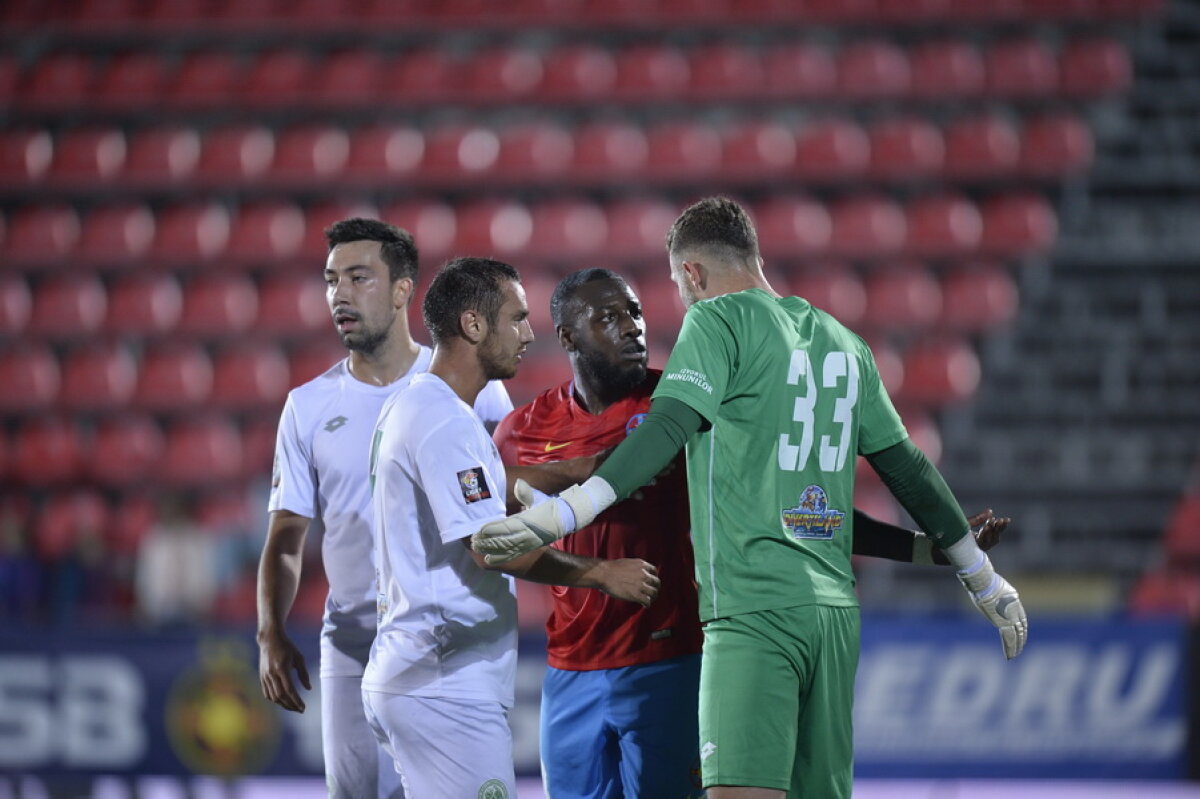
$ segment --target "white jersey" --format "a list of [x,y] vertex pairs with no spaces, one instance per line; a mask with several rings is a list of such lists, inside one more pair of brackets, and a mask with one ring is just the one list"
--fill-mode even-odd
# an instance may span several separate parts
[[486,522],[505,517],[505,471],[495,445],[475,413],[439,377],[425,373],[414,378],[407,389],[390,398],[381,412],[372,450],[373,515],[379,590],[378,632],[363,680],[364,690],[429,697],[499,702],[506,708],[513,704],[517,639],[515,590],[511,576],[479,567],[464,542]]
[[[321,641],[321,675],[326,676],[362,676],[375,633],[376,595],[370,520],[369,449],[379,412],[385,401],[430,366],[432,351],[423,345],[408,373],[387,386],[374,386],[352,377],[345,358],[318,377],[290,391],[279,423],[269,511],[285,510],[313,519],[315,532],[323,532],[322,554],[329,587]],[[480,394],[475,408],[485,422],[497,423],[513,408],[503,384],[494,380]]]

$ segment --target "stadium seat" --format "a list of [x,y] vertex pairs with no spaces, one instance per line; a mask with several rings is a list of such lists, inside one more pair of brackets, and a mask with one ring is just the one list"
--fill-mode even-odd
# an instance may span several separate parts
[[872,352],[879,372],[882,384],[891,396],[895,396],[903,389],[905,376],[903,359],[896,347],[884,338],[877,337],[866,340]]
[[141,13],[146,23],[151,27],[180,30],[193,29],[203,26],[215,12],[213,0],[145,0]]
[[236,124],[208,131],[202,138],[200,161],[197,177],[221,187],[262,177],[267,173],[275,156],[275,137],[270,129],[261,126]]
[[753,178],[760,179],[773,177],[781,173],[789,173],[794,167],[797,155],[797,144],[795,134],[787,127],[771,122],[746,121],[724,131],[722,174],[728,178],[741,179]]
[[144,184],[156,186],[185,181],[193,175],[200,160],[201,138],[193,128],[153,127],[134,132],[129,136],[128,156],[125,163],[122,178],[125,182],[140,185]]
[[1129,611],[1136,616],[1181,615],[1193,620],[1200,619],[1200,573],[1179,570],[1174,571],[1168,568],[1147,571],[1138,579],[1129,596]]
[[1008,324],[1015,318],[1019,297],[1017,286],[1009,270],[997,264],[985,261],[980,261],[953,268],[942,279],[943,306],[941,323],[951,330],[973,333]]
[[105,317],[107,298],[104,285],[94,276],[85,272],[62,274],[39,283],[34,291],[33,311],[28,331],[39,336],[59,340],[83,337],[98,331]]
[[240,431],[243,444],[243,473],[248,479],[263,478],[271,473],[274,457],[278,423],[280,418],[279,407],[271,413],[254,415],[240,425]]
[[689,73],[688,97],[701,102],[761,95],[764,89],[766,73],[756,48],[723,42],[693,47],[688,51]]
[[42,560],[51,562],[68,558],[87,539],[94,539],[86,544],[93,547],[102,537],[109,523],[110,510],[102,494],[94,489],[76,488],[47,496],[34,522],[33,538],[35,551]]
[[127,267],[135,263],[147,253],[154,238],[155,228],[155,218],[147,206],[137,204],[114,204],[94,208],[84,217],[78,251],[83,260],[101,266],[118,266]]
[[789,270],[788,288],[792,293],[805,299],[814,306],[829,313],[841,323],[855,329],[863,318],[867,303],[865,288],[856,273],[847,264],[836,262],[827,262],[816,264],[801,264]]
[[188,263],[209,260],[224,252],[230,236],[230,221],[228,213],[224,206],[214,203],[187,203],[166,207],[158,213],[155,240],[151,250],[153,257],[164,264]]
[[232,226],[226,256],[261,262],[287,258],[297,255],[303,243],[305,234],[305,220],[303,212],[294,205],[282,202],[261,202],[243,206],[239,211]]
[[872,24],[876,22],[876,7],[875,0],[806,0],[803,6],[803,18],[825,23]]
[[349,157],[350,143],[349,137],[343,129],[327,125],[302,125],[286,129],[278,137],[270,177],[275,180],[281,180],[307,187],[321,181],[331,181],[337,179],[345,167]]
[[69,21],[72,26],[80,31],[91,32],[100,29],[108,31],[115,31],[127,28],[136,23],[140,9],[139,0],[80,0],[69,5]]
[[987,76],[986,91],[993,96],[1018,99],[1053,96],[1057,90],[1059,77],[1057,60],[1054,53],[1038,39],[1014,39],[993,44],[986,53],[985,60]]
[[306,93],[306,101],[326,107],[372,107],[379,103],[385,74],[391,67],[380,52],[366,49],[348,49],[328,54],[315,70]]
[[934,176],[941,170],[945,156],[945,144],[940,130],[927,120],[904,116],[885,119],[873,125],[869,131],[870,175],[878,179],[891,180],[910,180]]
[[427,134],[422,172],[426,175],[441,180],[452,180],[467,183],[489,174],[496,164],[499,154],[500,144],[496,133],[489,128],[456,124],[440,126]]
[[[302,260],[303,273],[313,278],[315,283],[320,287],[319,274],[328,252],[328,246],[324,231],[335,222],[352,217],[379,218],[379,211],[372,205],[364,201],[338,201],[334,200],[317,203],[305,209],[305,234],[299,255]],[[424,251],[423,243],[418,245]]]
[[948,98],[969,98],[982,94],[985,86],[986,72],[983,59],[976,47],[966,41],[954,40],[941,40],[924,43],[916,47],[910,55],[911,78],[910,95],[925,100],[936,100]]
[[457,235],[458,222],[455,208],[441,201],[433,199],[414,199],[395,204],[384,210],[381,218],[410,232],[417,243],[424,263],[436,262],[450,253],[454,247]]
[[151,411],[185,411],[201,407],[212,391],[213,371],[211,359],[202,347],[171,342],[153,344],[143,353],[133,404],[135,408]]
[[894,200],[881,195],[868,194],[848,197],[837,201],[831,208],[832,224],[830,251],[842,256],[871,258],[890,255],[899,251],[904,244],[906,236],[906,224],[904,212]]
[[722,158],[722,143],[720,134],[709,125],[702,122],[671,121],[653,125],[647,132],[649,158],[644,170],[651,176],[665,180],[679,179],[694,180],[715,174],[720,169]]
[[163,462],[158,474],[159,479],[169,485],[183,487],[196,487],[232,481],[240,476],[242,461],[242,445],[236,426],[226,417],[212,416],[184,420],[174,423],[167,429]]
[[496,163],[496,174],[506,179],[524,182],[559,178],[570,169],[574,155],[574,141],[570,132],[562,126],[551,123],[525,123],[506,128],[500,133],[498,157]]
[[523,252],[529,243],[533,227],[532,218],[527,208],[520,203],[495,200],[478,200],[463,204],[458,208],[455,253],[490,253],[502,258]]
[[1042,195],[1019,193],[998,196],[988,200],[982,207],[984,228],[979,248],[985,253],[1002,256],[1020,256],[1049,251],[1057,238],[1057,218],[1049,202]]
[[614,99],[625,102],[676,99],[686,91],[690,80],[689,62],[683,51],[670,45],[648,44],[635,44],[620,50],[617,54],[617,77],[613,92]]
[[858,124],[847,119],[832,118],[805,125],[797,134],[796,176],[808,180],[842,180],[859,176],[864,173],[870,163],[870,146],[868,136]]
[[805,42],[797,42],[772,46],[767,49],[763,57],[765,89],[772,97],[806,99],[830,98],[837,94],[837,65],[828,49]]
[[107,486],[135,486],[153,479],[162,459],[165,443],[161,428],[151,416],[126,414],[102,419],[96,425],[93,441],[86,468],[89,478]]
[[586,200],[569,198],[554,200],[545,200],[537,204],[531,209],[532,229],[527,251],[531,255],[564,260],[570,260],[590,257],[604,251],[609,235],[605,213],[599,206]]
[[257,329],[270,334],[274,337],[286,337],[330,330],[330,311],[326,301],[325,286],[321,281],[318,267],[315,263],[313,269],[296,274],[273,275],[262,282],[259,288],[259,303]]
[[32,294],[27,281],[18,273],[0,274],[0,336],[14,336],[23,332],[31,316],[32,310]]
[[462,64],[456,61],[442,48],[434,46],[400,53],[384,76],[380,102],[408,105],[416,103],[442,103],[459,96],[462,80]]
[[909,253],[923,257],[941,257],[962,255],[973,252],[978,246],[982,235],[983,224],[980,212],[973,202],[959,194],[942,193],[921,197],[910,202],[906,209],[907,236],[906,249]]
[[910,261],[902,261],[877,267],[871,270],[865,280],[867,306],[864,323],[883,330],[913,331],[932,327],[939,319],[942,307],[942,295],[939,283],[922,264]]
[[188,282],[184,289],[182,313],[177,328],[178,333],[208,337],[218,337],[237,334],[251,328],[256,320],[258,305],[257,291],[254,283],[248,276],[235,272],[212,272],[199,275]]
[[769,257],[792,258],[823,252],[828,248],[832,233],[832,220],[828,210],[822,203],[804,196],[777,195],[766,199],[753,207],[752,216],[755,222],[762,252]]
[[1022,132],[1019,170],[1024,176],[1032,178],[1062,177],[1080,173],[1091,166],[1094,153],[1094,144],[1091,132],[1085,121],[1073,114],[1055,113],[1027,119]]
[[155,501],[146,490],[133,490],[120,495],[114,505],[109,524],[105,532],[105,545],[110,554],[118,558],[130,558],[134,557],[146,536],[158,521],[158,513]]
[[277,25],[282,21],[291,22],[286,12],[292,5],[281,3],[277,0],[215,0],[212,16],[216,23],[236,31],[252,30],[272,25]]
[[678,209],[660,197],[628,197],[608,204],[605,209],[607,219],[608,241],[605,251],[608,258],[654,258],[665,262],[665,241],[667,232],[678,214]]
[[1184,495],[1175,506],[1168,520],[1164,536],[1164,542],[1168,559],[1174,565],[1187,565],[1192,568],[1200,565],[1200,495]]
[[41,414],[36,417],[26,419],[16,428],[13,439],[13,470],[17,482],[34,486],[40,486],[69,482],[80,477],[87,447],[82,431],[76,424],[65,418]]
[[573,171],[578,178],[587,180],[620,178],[639,175],[646,166],[649,156],[649,147],[645,134],[639,127],[617,122],[596,122],[583,125],[576,130]]
[[25,127],[0,131],[0,180],[11,186],[19,186],[36,183],[45,175],[53,159],[54,145],[52,137],[46,129]]
[[351,134],[349,152],[344,176],[359,181],[388,181],[406,178],[420,170],[424,157],[426,145],[424,134],[416,128],[403,125],[373,125],[354,130]]
[[16,413],[42,411],[53,404],[58,395],[61,383],[61,372],[58,361],[51,349],[44,345],[24,343],[18,347],[8,346],[0,351],[0,385],[6,387],[0,393],[0,413]]
[[1091,97],[1122,94],[1128,91],[1133,81],[1133,68],[1129,54],[1124,44],[1120,40],[1109,38],[1092,38],[1069,41],[1060,53],[1061,90],[1064,94],[1076,97]]
[[152,109],[158,107],[166,90],[168,76],[164,58],[156,52],[136,49],[117,55],[111,59],[99,78],[92,99],[98,106],[107,110],[123,110]]
[[851,99],[880,99],[901,97],[908,91],[911,80],[911,70],[906,54],[899,46],[885,40],[864,40],[845,45],[837,54],[838,92]]
[[335,337],[323,333],[292,346],[288,358],[290,381],[292,387],[299,386],[319,376],[347,356],[347,352]]
[[116,280],[109,288],[106,319],[103,328],[105,332],[144,337],[153,337],[172,329],[181,317],[183,298],[182,291],[176,278],[170,274],[139,273]]
[[[243,66],[236,55],[220,51],[196,51],[185,56],[167,86],[166,95],[167,102],[176,107],[187,109],[214,109],[232,104],[243,81]],[[160,0],[158,7],[171,6],[170,0]]]
[[962,402],[971,397],[978,387],[980,376],[980,365],[974,350],[965,342],[952,338],[935,338],[915,343],[904,352],[904,383],[898,399],[925,407],[938,407]]
[[15,107],[22,78],[22,68],[19,60],[12,53],[0,53],[0,103],[5,107]]
[[290,384],[287,361],[283,353],[271,344],[239,344],[224,350],[214,357],[213,389],[208,401],[209,406],[227,410],[246,411],[279,410]]
[[632,282],[640,299],[647,326],[647,336],[660,343],[675,341],[682,322],[685,310],[677,286],[671,278],[666,267],[639,275]]
[[544,101],[575,102],[600,100],[606,98],[614,89],[617,77],[617,66],[615,58],[609,50],[589,44],[571,44],[561,46],[549,52],[544,59],[544,77],[538,90],[538,97]]
[[232,532],[244,534],[251,519],[251,512],[244,489],[240,487],[203,490],[195,499],[193,517],[198,524],[210,532],[220,535]]
[[1013,125],[1004,118],[996,115],[962,117],[947,125],[945,135],[946,148],[945,165],[945,175],[953,180],[1006,177],[1015,173],[1019,159],[1020,139]]
[[73,253],[80,231],[80,222],[77,214],[71,207],[63,205],[38,205],[21,208],[11,214],[5,238],[3,242],[6,263],[10,265],[21,264],[33,266],[44,266],[60,263]]
[[1023,0],[1022,5],[1023,16],[1028,20],[1065,21],[1074,18],[1087,18],[1095,11],[1095,0]]
[[302,105],[313,82],[314,71],[313,64],[303,49],[278,49],[258,53],[245,75],[238,83],[238,100],[244,106],[250,108],[267,108],[294,107]]
[[62,365],[62,386],[58,403],[65,409],[76,412],[92,412],[113,410],[126,404],[133,394],[137,379],[137,371],[135,359],[126,347],[107,343],[90,343],[74,349],[64,359]]
[[540,340],[535,342],[525,356],[514,378],[506,382],[506,386],[515,405],[520,405],[531,400],[547,388],[571,379],[571,370],[569,362],[556,340],[550,341],[551,336],[547,336],[544,342]]
[[47,178],[55,182],[81,185],[110,180],[116,177],[123,167],[127,153],[127,146],[124,134],[120,129],[103,127],[81,127],[61,133],[57,138]]
[[77,52],[55,52],[41,57],[29,67],[19,91],[18,103],[27,108],[53,110],[75,109],[87,106],[91,100],[96,71],[94,62],[90,56]]
[[543,79],[544,67],[540,56],[534,50],[508,46],[486,47],[472,54],[463,73],[462,92],[467,99],[479,102],[519,102],[533,94]]

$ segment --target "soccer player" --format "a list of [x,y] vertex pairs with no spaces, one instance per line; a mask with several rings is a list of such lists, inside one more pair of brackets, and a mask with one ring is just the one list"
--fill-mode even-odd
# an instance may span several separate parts
[[859,618],[850,565],[854,454],[864,454],[902,505],[944,552],[980,611],[998,628],[1006,657],[1017,657],[1027,638],[1027,621],[1016,590],[994,570],[940,474],[909,439],[882,385],[872,355],[860,338],[801,298],[779,296],[764,277],[755,230],[741,206],[724,198],[708,198],[686,209],[667,234],[671,273],[689,310],[644,422],[586,482],[503,521],[487,524],[473,537],[473,547],[497,563],[592,523],[596,515],[649,481],[686,443],[690,502],[704,640],[699,713],[702,781],[713,799],[819,796],[850,797],[852,778],[851,707],[859,644]]
[[[379,416],[371,448],[372,520],[378,575],[378,630],[363,681],[363,701],[371,726],[391,754],[408,793],[415,797],[515,797],[511,739],[506,710],[513,704],[516,656],[516,606],[511,576],[490,569],[469,547],[469,536],[484,522],[505,518],[506,474],[494,442],[471,407],[489,380],[511,378],[533,336],[518,273],[508,264],[485,258],[457,258],[441,269],[427,292],[422,309],[436,349],[428,372],[413,378],[407,389],[387,400]],[[544,548],[507,563],[504,571],[538,582],[599,588],[625,600],[649,604],[659,589],[654,567],[635,557],[605,562]]]
[[[329,793],[332,798],[403,797],[399,777],[368,726],[363,712],[360,683],[375,633],[376,612],[367,453],[383,401],[429,367],[433,352],[412,339],[406,314],[417,273],[418,252],[410,233],[378,220],[353,218],[339,221],[326,230],[328,254],[324,270],[328,301],[336,331],[350,353],[325,373],[289,393],[278,429],[267,538],[261,556],[258,585],[258,630],[260,679],[265,697],[289,710],[303,712],[306,705],[294,682],[293,673],[307,690],[312,688],[304,658],[284,629],[300,577],[305,537],[310,529],[322,535],[322,557],[329,588],[320,640],[321,713],[323,752]],[[496,381],[480,392],[475,408],[481,418],[494,425],[513,407],[502,384]]]
[[[577,556],[607,558],[633,555],[660,566],[661,592],[649,608],[615,600],[601,593],[570,588],[553,588],[554,607],[547,624],[548,666],[543,683],[541,709],[542,772],[548,794],[556,799],[615,799],[619,797],[700,796],[697,714],[701,642],[684,473],[673,464],[653,484],[635,493],[632,501],[613,506],[586,528],[553,544]],[[549,389],[507,416],[493,436],[506,466],[547,463],[565,457],[594,455],[620,443],[645,417],[661,373],[649,368],[640,300],[620,274],[596,267],[569,274],[556,287],[549,305],[557,336],[571,363],[573,379]],[[854,552],[908,561],[933,559],[928,538],[869,518],[855,510]],[[972,518],[985,549],[993,545],[1009,522],[985,512]],[[529,482],[543,484],[541,477],[529,474]]]

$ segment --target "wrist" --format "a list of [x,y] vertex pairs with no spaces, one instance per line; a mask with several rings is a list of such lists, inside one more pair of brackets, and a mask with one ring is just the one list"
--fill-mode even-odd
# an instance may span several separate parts
[[922,565],[934,565],[938,563],[937,556],[933,542],[931,538],[923,533],[918,531],[914,531],[912,563]]

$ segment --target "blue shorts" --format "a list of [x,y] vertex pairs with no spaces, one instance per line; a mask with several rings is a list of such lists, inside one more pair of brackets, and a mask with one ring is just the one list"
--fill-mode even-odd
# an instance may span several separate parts
[[542,687],[540,743],[542,769],[547,795],[553,799],[685,799],[704,796],[699,777],[698,691],[701,656],[697,653],[654,663],[606,670],[570,671],[548,667]]

